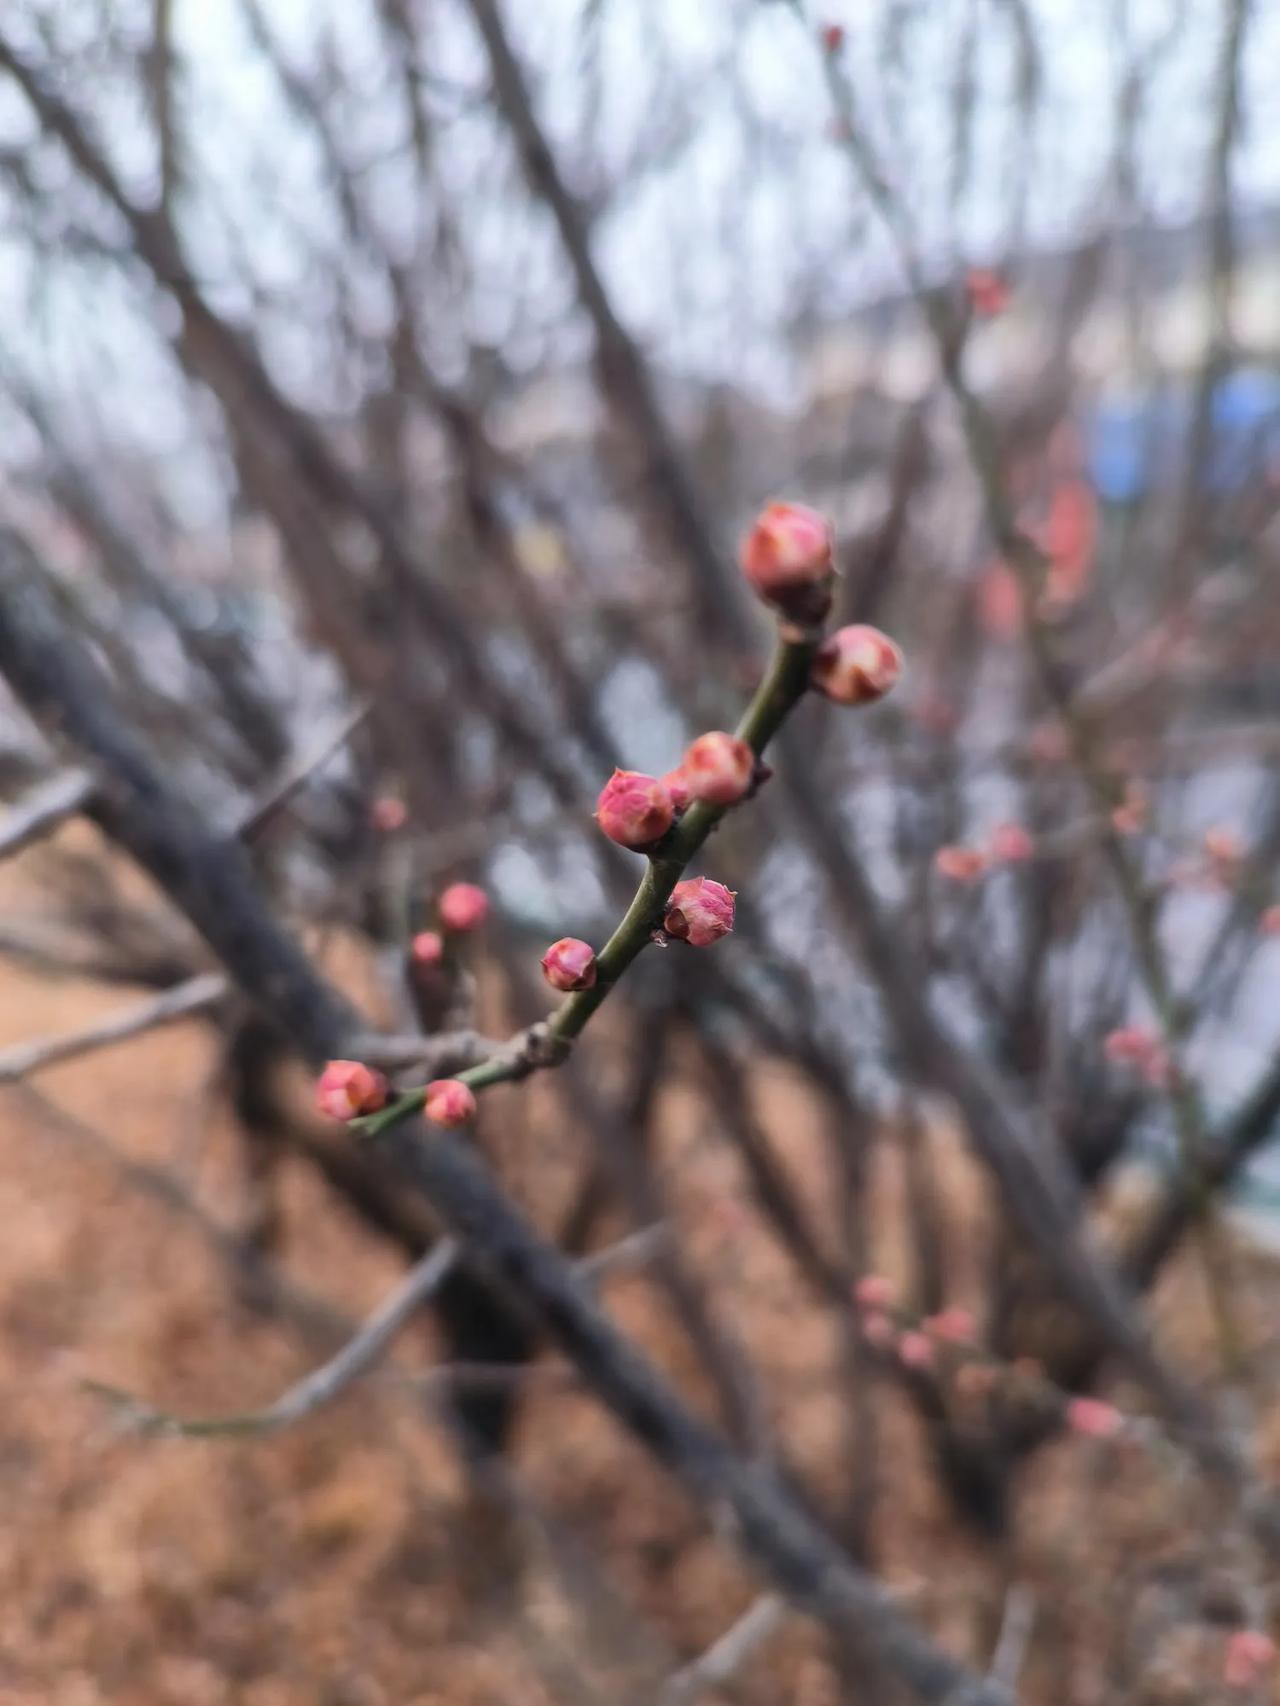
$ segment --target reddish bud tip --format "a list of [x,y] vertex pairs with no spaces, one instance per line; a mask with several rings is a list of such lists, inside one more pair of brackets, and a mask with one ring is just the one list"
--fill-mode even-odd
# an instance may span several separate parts
[[988,268],[972,267],[966,272],[965,279],[966,294],[974,313],[983,317],[990,317],[998,314],[1008,307],[1011,296],[1010,288],[999,272]]
[[821,30],[820,38],[824,49],[827,53],[834,54],[840,51],[844,43],[845,37],[844,27],[836,23],[827,23]]
[[448,886],[439,897],[438,910],[440,920],[445,929],[457,933],[465,933],[478,929],[487,917],[490,905],[488,896],[481,887],[468,883],[456,883]]
[[316,1090],[317,1105],[323,1113],[336,1120],[347,1121],[382,1108],[387,1099],[387,1083],[382,1074],[357,1061],[335,1060],[328,1063],[317,1081]]
[[545,979],[555,989],[565,992],[579,991],[592,987],[597,979],[597,966],[594,951],[588,943],[580,939],[562,938],[551,945],[542,957],[541,964]]
[[812,685],[834,702],[846,705],[857,705],[878,700],[893,688],[902,673],[903,656],[899,647],[881,631],[868,625],[854,624],[840,629],[822,642],[814,658],[810,678]]
[[932,1369],[935,1362],[935,1349],[933,1343],[924,1333],[913,1330],[903,1333],[898,1342],[897,1351],[899,1361],[906,1367],[918,1370]]
[[957,1344],[970,1344],[976,1339],[976,1322],[972,1312],[964,1308],[952,1306],[944,1309],[926,1319],[923,1324],[925,1331],[934,1339]]
[[702,877],[698,877],[677,883],[669,900],[663,926],[667,935],[696,947],[710,945],[731,931],[734,923],[734,893],[718,882]]
[[1276,1643],[1262,1631],[1243,1629],[1232,1632],[1227,1642],[1223,1666],[1223,1682],[1229,1688],[1242,1690],[1254,1688],[1275,1662],[1277,1654]]
[[413,936],[410,948],[411,958],[415,964],[426,966],[438,964],[442,960],[444,952],[444,939],[438,931],[422,931]]
[[834,571],[834,535],[827,517],[804,505],[774,501],[765,508],[742,543],[739,559],[745,576],[759,596],[796,622],[809,623],[820,621],[830,607],[830,584]]
[[1267,907],[1262,913],[1259,920],[1259,928],[1262,934],[1269,936],[1280,936],[1280,905],[1274,904]]
[[1134,1025],[1119,1028],[1108,1034],[1103,1043],[1104,1054],[1109,1061],[1132,1068],[1154,1088],[1166,1088],[1171,1079],[1172,1065],[1167,1049],[1154,1032],[1145,1026]]
[[449,1127],[462,1126],[475,1116],[476,1101],[472,1090],[459,1079],[439,1079],[428,1084],[425,1091],[424,1112],[428,1120],[439,1125]]
[[1124,1417],[1120,1411],[1107,1402],[1086,1396],[1078,1396],[1070,1399],[1066,1406],[1065,1417],[1067,1425],[1071,1431],[1082,1436],[1102,1439],[1113,1437],[1124,1427]]
[[713,731],[697,737],[687,749],[681,768],[689,797],[717,806],[727,806],[742,800],[751,789],[755,768],[755,755],[747,742],[723,731]]
[[1030,833],[1019,823],[1011,822],[998,825],[992,833],[990,845],[990,856],[993,861],[1001,863],[1014,863],[1027,861],[1035,856],[1035,842]]
[[659,839],[670,827],[674,818],[674,807],[670,791],[663,781],[640,772],[616,770],[599,794],[595,816],[603,833],[618,844],[631,849],[642,848]]
[[893,1284],[884,1276],[873,1273],[862,1275],[856,1282],[853,1289],[855,1300],[860,1307],[870,1309],[883,1309],[892,1303],[894,1296]]
[[1111,813],[1112,827],[1121,835],[1135,835],[1146,827],[1150,818],[1150,803],[1144,791],[1138,784],[1130,783],[1126,787],[1123,801]]
[[1225,826],[1215,826],[1204,833],[1203,844],[1206,855],[1216,866],[1232,868],[1240,864],[1244,857],[1243,843],[1235,831]]
[[879,1309],[868,1309],[862,1314],[861,1321],[862,1333],[867,1343],[877,1349],[886,1350],[892,1345],[896,1336],[896,1330],[890,1317]]
[[380,834],[392,834],[402,829],[407,821],[407,809],[402,801],[392,796],[384,796],[377,799],[373,804],[370,815],[373,826]]
[[933,863],[937,874],[953,882],[965,884],[973,883],[981,876],[986,866],[986,856],[979,850],[958,845],[950,845],[939,848],[935,853]]

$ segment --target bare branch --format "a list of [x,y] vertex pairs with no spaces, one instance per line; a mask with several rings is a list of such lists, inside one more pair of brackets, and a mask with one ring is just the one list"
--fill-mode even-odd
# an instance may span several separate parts
[[36,1071],[146,1034],[163,1026],[209,1011],[226,999],[231,987],[228,979],[220,973],[203,973],[165,992],[78,1031],[61,1036],[17,1045],[0,1052],[0,1083],[12,1083]]
[[52,833],[65,821],[83,810],[93,793],[93,780],[87,772],[72,769],[61,772],[34,788],[12,806],[0,824],[0,859],[14,856],[32,843]]
[[757,1599],[740,1618],[701,1655],[670,1678],[661,1697],[662,1706],[690,1706],[704,1690],[729,1682],[753,1654],[775,1631],[787,1617],[787,1607],[776,1595],[766,1594]]

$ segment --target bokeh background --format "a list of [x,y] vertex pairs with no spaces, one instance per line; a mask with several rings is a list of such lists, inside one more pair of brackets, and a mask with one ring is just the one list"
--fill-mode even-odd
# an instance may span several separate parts
[[[242,843],[277,919],[411,1067],[416,1038],[466,1025],[498,1038],[548,1010],[538,957],[560,935],[605,939],[642,863],[603,841],[590,814],[613,765],[664,773],[701,729],[732,727],[767,658],[772,627],[735,568],[737,542],[765,501],[786,496],[832,517],[841,572],[834,620],[882,626],[907,654],[900,687],[866,711],[803,704],[776,748],[774,779],[718,830],[697,868],[739,891],[738,928],[714,949],[648,951],[562,1070],[485,1097],[473,1139],[523,1213],[575,1260],[607,1251],[596,1285],[608,1310],[747,1458],[784,1464],[811,1510],[941,1644],[1034,1703],[1270,1701],[1274,1564],[1254,1518],[1280,1451],[1275,1403],[1280,1094],[1280,108],[1280,6],[1250,0],[307,0],[8,0],[0,14],[0,653],[8,683],[0,709],[0,1386],[0,1702],[236,1703],[885,1702],[908,1698],[891,1670],[776,1601],[520,1312],[460,1284],[417,1313],[369,1375],[291,1425],[192,1440],[159,1423],[252,1411],[335,1351],[440,1233],[429,1206],[314,1113],[306,1067],[94,809],[105,778],[55,707],[81,687],[122,716],[202,831]],[[1125,1279],[1165,1361],[1200,1393],[1247,1479],[1227,1486],[1061,1278],[1062,1226]],[[426,970],[409,947],[453,881],[483,885],[491,913]],[[5,640],[34,621],[75,641],[39,707]],[[1028,1208],[1029,1167],[1064,1218]]]

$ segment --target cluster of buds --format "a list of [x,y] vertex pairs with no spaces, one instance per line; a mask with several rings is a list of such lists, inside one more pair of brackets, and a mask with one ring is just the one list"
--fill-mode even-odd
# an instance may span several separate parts
[[316,1084],[316,1099],[321,1112],[332,1118],[346,1122],[378,1110],[386,1104],[388,1085],[382,1074],[357,1061],[335,1059],[327,1064]]
[[1131,1069],[1154,1089],[1168,1089],[1172,1079],[1172,1061],[1167,1048],[1153,1030],[1146,1026],[1133,1025],[1118,1028],[1107,1035],[1103,1045],[1105,1057],[1111,1062]]
[[1036,845],[1033,835],[1023,826],[1015,822],[1005,822],[996,826],[992,831],[985,848],[953,844],[940,847],[934,855],[934,867],[939,876],[959,884],[972,884],[992,868],[1025,862],[1035,857]]

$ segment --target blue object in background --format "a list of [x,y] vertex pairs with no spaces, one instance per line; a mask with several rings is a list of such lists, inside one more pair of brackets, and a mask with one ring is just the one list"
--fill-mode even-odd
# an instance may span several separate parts
[[[1084,427],[1089,473],[1102,500],[1123,506],[1176,481],[1188,447],[1193,401],[1185,386],[1140,398],[1098,402],[1086,415]],[[1280,376],[1263,370],[1247,369],[1230,374],[1215,388],[1210,407],[1210,442],[1202,482],[1205,490],[1220,494],[1243,489],[1268,462],[1280,461]]]

